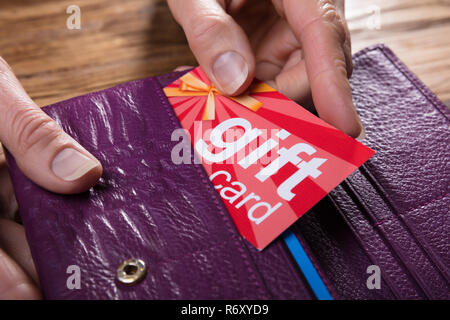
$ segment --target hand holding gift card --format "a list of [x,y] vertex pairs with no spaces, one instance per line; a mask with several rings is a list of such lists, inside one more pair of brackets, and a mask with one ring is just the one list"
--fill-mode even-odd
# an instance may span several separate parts
[[197,68],[166,87],[164,91],[170,102],[181,124],[187,131],[196,152],[208,174],[212,183],[224,202],[241,235],[259,249],[265,247],[349,175],[373,155],[374,151],[329,125],[284,96],[266,84],[256,81],[247,93],[238,97],[229,97],[222,95],[208,79],[201,68]]

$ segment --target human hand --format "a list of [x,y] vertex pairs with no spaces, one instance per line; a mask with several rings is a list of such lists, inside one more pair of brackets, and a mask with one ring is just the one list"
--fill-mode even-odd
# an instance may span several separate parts
[[[25,175],[35,183],[52,192],[66,194],[79,193],[88,189],[96,183],[102,174],[102,167],[99,161],[66,133],[30,99],[6,62],[0,57],[0,141],[12,153],[18,166]],[[0,299],[37,299],[41,297],[36,273],[22,226],[6,219],[0,219]],[[16,206],[12,190],[11,183],[7,174],[3,152],[0,152],[0,217],[10,216]]]
[[344,15],[344,0],[266,0],[168,0],[170,8],[176,20],[183,28],[190,46],[199,63],[220,91],[228,95],[236,95],[245,91],[255,77],[267,82],[289,98],[302,103],[312,98],[318,114],[322,119],[353,137],[363,136],[363,128],[354,107],[348,78],[352,71],[352,63],[350,37]]

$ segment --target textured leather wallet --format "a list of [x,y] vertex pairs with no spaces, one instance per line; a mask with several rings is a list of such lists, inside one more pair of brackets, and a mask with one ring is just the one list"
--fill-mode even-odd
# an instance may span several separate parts
[[[9,154],[10,169],[22,218],[45,298],[52,299],[315,299],[314,295],[282,239],[278,239],[260,253],[240,236],[217,194],[200,164],[172,164],[170,151],[177,141],[171,141],[171,133],[180,126],[161,88],[179,78],[180,72],[133,82],[45,107],[47,113],[103,163],[104,174],[97,186],[85,193],[73,196],[57,195],[44,190],[25,178]],[[354,55],[354,71],[351,81],[354,100],[366,130],[366,144],[378,153],[292,226],[290,230],[301,243],[330,294],[334,299],[450,299],[449,214],[449,111],[385,46],[377,45]],[[128,286],[118,281],[116,270],[123,261],[134,258],[140,259],[147,265],[147,275],[138,283]],[[68,267],[75,265],[81,269],[81,289],[67,287]],[[381,281],[379,288],[371,288],[367,284],[369,266],[379,266]]]

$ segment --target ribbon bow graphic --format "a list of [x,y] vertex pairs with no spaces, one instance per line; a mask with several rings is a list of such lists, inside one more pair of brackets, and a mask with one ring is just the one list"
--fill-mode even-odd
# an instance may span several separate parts
[[[181,82],[180,86],[178,88],[174,87],[167,87],[163,89],[167,97],[198,96],[208,96],[202,120],[215,120],[215,95],[222,95],[214,85],[215,84],[208,85],[204,82],[196,77],[192,73],[188,73],[180,78]],[[263,103],[247,94],[235,97],[227,96],[226,97],[255,112],[262,106]],[[265,83],[259,83],[251,88],[250,93],[271,92],[276,91]]]

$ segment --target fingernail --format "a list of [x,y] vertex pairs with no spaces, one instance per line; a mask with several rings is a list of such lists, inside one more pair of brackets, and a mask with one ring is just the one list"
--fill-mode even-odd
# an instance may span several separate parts
[[98,166],[98,163],[76,150],[71,148],[66,148],[57,154],[52,163],[52,169],[55,175],[62,179],[66,181],[73,181],[79,179],[87,173],[94,168]]
[[215,62],[213,66],[213,70],[217,83],[218,88],[226,94],[234,94],[242,85],[246,80],[248,76],[249,70],[247,63],[241,55],[233,51],[229,51],[222,54]]
[[365,139],[366,137],[365,129],[362,123],[359,118],[358,116],[358,118],[359,122],[361,126],[361,131],[359,135],[356,139],[356,140],[361,141]]

